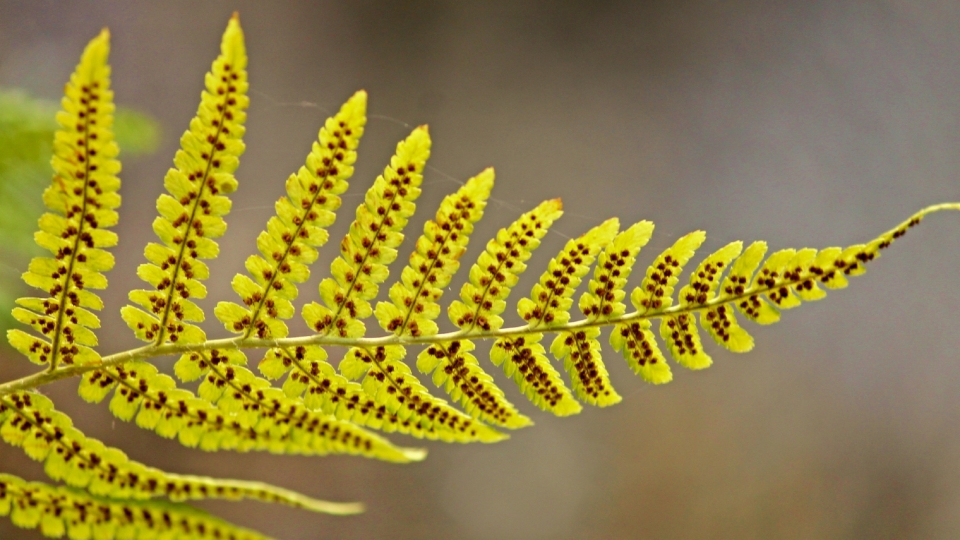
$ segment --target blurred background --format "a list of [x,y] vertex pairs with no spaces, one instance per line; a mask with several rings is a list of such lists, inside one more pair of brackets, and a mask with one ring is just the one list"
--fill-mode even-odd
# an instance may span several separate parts
[[[231,11],[239,10],[247,39],[252,102],[233,210],[204,308],[234,297],[228,283],[251,252],[288,175],[300,166],[323,120],[358,88],[369,91],[369,122],[352,184],[332,237],[345,233],[356,204],[411,127],[428,123],[435,142],[418,215],[407,230],[416,234],[444,195],[486,166],[496,166],[498,187],[465,261],[470,265],[485,240],[543,198],[563,197],[567,213],[550,234],[512,298],[523,296],[565,240],[614,215],[625,224],[650,218],[658,227],[638,266],[692,229],[708,231],[704,254],[737,239],[766,239],[772,248],[845,245],[873,238],[928,203],[960,199],[960,3],[943,1],[857,2],[660,1],[521,2],[62,2],[1,0],[0,5],[0,86],[21,88],[40,98],[57,99],[85,43],[105,25],[112,31],[115,100],[158,120],[159,150],[124,162],[118,265],[109,277],[101,351],[108,353],[139,345],[118,316],[151,234],[154,204],[181,134],[196,110],[203,80]],[[643,383],[608,346],[606,361],[623,403],[560,420],[534,409],[490,363],[507,396],[537,423],[497,445],[426,444],[431,454],[423,463],[402,466],[349,457],[308,458],[194,451],[113,418],[104,405],[88,405],[76,397],[76,380],[44,387],[89,435],[125,449],[133,458],[170,471],[264,480],[330,500],[365,500],[369,512],[359,517],[336,518],[251,502],[201,504],[212,512],[284,539],[313,539],[954,538],[960,537],[960,352],[959,215],[938,214],[875,262],[866,275],[822,301],[785,314],[781,325],[749,328],[758,341],[754,352],[740,357],[708,344],[716,366],[697,374],[674,366],[675,382],[655,388]],[[38,480],[45,476],[20,450],[0,444],[0,469]],[[0,349],[0,381],[37,369],[8,349]],[[337,243],[331,242],[300,297],[312,301]],[[0,538],[40,538],[0,520]],[[0,260],[10,262],[9,242],[0,241]],[[224,334],[217,323],[205,326],[212,337]],[[447,295],[452,298],[465,277],[463,271]],[[173,358],[157,361],[168,372]]]

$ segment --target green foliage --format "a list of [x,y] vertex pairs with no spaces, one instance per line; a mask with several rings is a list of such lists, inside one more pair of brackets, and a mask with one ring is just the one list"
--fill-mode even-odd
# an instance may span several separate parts
[[[290,338],[286,321],[295,315],[299,284],[307,280],[347,191],[366,122],[366,92],[357,92],[321,128],[303,166],[286,180],[286,191],[233,286],[241,303],[219,302],[213,314],[235,337],[210,341],[198,325],[206,316],[193,299],[205,298],[210,269],[204,261],[220,254],[215,239],[225,234],[243,143],[248,91],[243,33],[236,15],[228,24],[193,118],[166,177],[153,228],[161,242],[148,244],[138,274],[151,288],[131,292],[121,316],[146,346],[102,357],[96,351],[101,301],[90,289],[105,288],[114,257],[104,249],[115,245],[120,167],[113,129],[125,124],[113,116],[107,31],[90,42],[67,86],[52,145],[55,176],[42,197],[47,209],[34,240],[54,256],[33,258],[23,280],[49,294],[47,298],[21,298],[12,314],[34,331],[10,330],[8,340],[32,362],[49,365],[45,372],[0,385],[0,437],[43,464],[47,475],[70,486],[56,488],[0,474],[0,513],[51,536],[78,538],[260,538],[188,507],[156,499],[247,498],[335,514],[357,513],[359,505],[328,503],[266,484],[172,474],[131,460],[122,452],[84,435],[35,388],[57,379],[80,375],[79,396],[92,403],[107,400],[114,416],[201,450],[263,451],[303,455],[350,454],[400,463],[424,459],[424,450],[399,447],[373,430],[451,442],[496,442],[508,437],[496,428],[517,429],[531,425],[473,354],[478,340],[493,339],[490,358],[534,405],[561,417],[581,412],[583,403],[604,408],[620,402],[603,361],[602,332],[610,326],[610,344],[645,381],[659,385],[673,379],[661,342],[677,364],[695,371],[712,365],[698,331],[702,326],[721,347],[746,353],[755,342],[737,320],[736,312],[761,325],[779,321],[780,311],[826,296],[823,288],[838,289],[930,212],[960,209],[958,202],[931,206],[871,242],[844,248],[780,250],[767,257],[767,244],[733,242],[702,259],[681,287],[682,275],[707,236],[700,230],[682,237],[655,258],[629,296],[634,311],[626,311],[627,284],[641,250],[651,237],[654,225],[644,220],[622,231],[613,217],[567,243],[548,264],[529,295],[515,304],[523,325],[504,329],[506,302],[542,238],[563,212],[559,198],[541,203],[488,241],[446,313],[456,330],[440,333],[441,297],[452,282],[493,189],[494,170],[484,170],[446,197],[415,243],[408,261],[382,301],[374,304],[400,252],[406,226],[414,214],[432,144],[426,125],[413,129],[367,192],[319,290],[319,302],[307,302],[300,312],[313,334]],[[38,109],[19,120],[25,158],[42,154],[41,129],[28,121]],[[200,382],[195,393],[147,361],[168,354],[180,355],[173,372],[182,383]],[[454,402],[433,395],[414,372],[408,350],[420,347],[415,366]],[[591,280],[577,303],[584,318],[571,322],[575,293],[595,265]],[[255,374],[243,349],[266,349]],[[367,320],[373,316],[386,335],[367,336]],[[553,333],[548,355],[543,339]],[[550,357],[561,363],[569,383]]]

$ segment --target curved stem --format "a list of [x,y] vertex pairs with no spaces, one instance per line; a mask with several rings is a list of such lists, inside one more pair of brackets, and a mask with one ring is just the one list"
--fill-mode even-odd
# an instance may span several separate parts
[[[797,280],[782,280],[771,286],[756,286],[736,295],[723,295],[701,304],[677,305],[658,310],[635,311],[613,318],[583,319],[558,325],[529,324],[489,331],[466,329],[428,336],[392,335],[378,337],[344,338],[326,335],[316,335],[277,339],[257,339],[238,337],[213,340],[195,344],[166,343],[162,345],[152,344],[103,357],[100,363],[87,365],[76,365],[36,373],[26,377],[0,384],[0,397],[18,391],[27,390],[62,379],[77,376],[87,372],[132,361],[155,357],[216,349],[281,348],[311,345],[319,345],[349,347],[374,347],[392,345],[429,345],[464,339],[494,339],[521,335],[532,332],[551,333],[574,331],[582,328],[607,326],[644,320],[656,319],[707,310],[805,281],[811,277],[804,275]],[[960,210],[960,202],[936,204],[925,208],[911,216],[907,221],[885,234],[904,228],[906,223],[917,221],[928,214],[946,210]]]

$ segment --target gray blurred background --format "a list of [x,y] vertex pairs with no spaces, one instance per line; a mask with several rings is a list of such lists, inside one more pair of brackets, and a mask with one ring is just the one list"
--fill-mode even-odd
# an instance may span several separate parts
[[[150,158],[125,162],[118,267],[111,273],[101,351],[112,352],[138,345],[118,316],[151,233],[155,202],[181,133],[195,112],[203,79],[231,11],[240,10],[250,56],[251,106],[238,192],[204,307],[235,297],[228,283],[250,253],[288,174],[300,166],[323,119],[358,88],[370,92],[370,118],[356,173],[332,236],[342,235],[361,196],[410,127],[428,122],[435,144],[414,234],[444,195],[485,166],[496,166],[499,184],[466,262],[495,231],[544,198],[563,197],[567,209],[512,298],[521,297],[562,242],[613,215],[625,224],[651,218],[658,228],[639,265],[692,229],[708,231],[705,253],[736,239],[769,241],[772,248],[845,245],[872,238],[928,203],[960,199],[960,32],[960,3],[943,1],[859,2],[389,2],[0,2],[0,83],[56,99],[86,41],[105,25],[112,30],[116,101],[152,113],[164,126],[162,149]],[[623,403],[562,420],[536,411],[498,371],[504,390],[537,424],[494,446],[428,444],[430,455],[424,463],[401,466],[350,457],[308,458],[196,451],[114,419],[105,407],[82,403],[71,380],[45,388],[88,434],[123,448],[134,458],[170,471],[265,480],[321,498],[366,501],[370,510],[361,517],[335,518],[252,502],[202,504],[217,514],[287,539],[876,538],[960,538],[960,347],[959,214],[932,216],[847,289],[785,315],[781,325],[752,329],[758,347],[744,357],[709,347],[717,365],[699,374],[674,366],[675,382],[657,389],[642,383],[610,349],[605,358]],[[0,469],[42,480],[42,469],[16,449],[0,445]],[[2,349],[0,380],[26,375],[35,367]],[[331,242],[300,297],[312,301],[337,243]],[[0,520],[0,538],[39,538]],[[224,334],[216,322],[206,327],[212,337]]]

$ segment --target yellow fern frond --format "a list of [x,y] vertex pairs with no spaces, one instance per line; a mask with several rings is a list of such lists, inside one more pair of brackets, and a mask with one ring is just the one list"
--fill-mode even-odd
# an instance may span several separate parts
[[153,229],[163,244],[150,243],[144,253],[150,263],[139,266],[138,275],[154,289],[131,291],[129,299],[142,307],[126,306],[121,312],[125,321],[140,339],[159,344],[166,342],[199,343],[205,340],[204,331],[189,322],[202,322],[205,314],[190,298],[204,298],[207,290],[200,281],[209,277],[208,266],[200,259],[213,259],[219,254],[219,247],[213,239],[222,236],[227,229],[223,217],[230,212],[231,202],[225,195],[236,191],[237,181],[233,174],[239,164],[239,157],[245,149],[242,139],[249,100],[246,68],[247,56],[239,20],[236,16],[231,19],[223,36],[220,54],[207,74],[198,112],[181,138],[181,148],[174,157],[175,168],[169,170],[163,182],[169,194],[161,194],[156,205],[160,215],[154,222]]
[[287,196],[276,202],[277,215],[270,218],[266,230],[258,236],[257,245],[262,256],[252,255],[246,262],[246,267],[252,278],[239,274],[233,280],[233,288],[241,296],[244,306],[227,302],[220,302],[214,312],[229,331],[249,336],[282,338],[288,335],[287,325],[281,320],[293,317],[294,309],[292,302],[297,296],[297,284],[305,281],[311,275],[308,266],[319,256],[316,248],[325,244],[329,236],[326,230],[335,220],[335,212],[341,205],[340,195],[347,189],[357,155],[356,151],[366,123],[366,92],[360,91],[348,100],[334,117],[328,118],[303,166],[286,181]]
[[[702,326],[722,348],[745,353],[755,345],[736,313],[762,326],[780,321],[781,312],[827,296],[825,291],[840,288],[929,213],[960,209],[960,202],[930,206],[870,242],[847,247],[784,249],[769,254],[766,242],[732,242],[691,264],[706,235],[692,232],[655,257],[629,295],[634,311],[628,312],[626,287],[640,252],[651,238],[654,224],[642,220],[621,233],[614,217],[566,243],[516,308],[524,323],[505,329],[502,314],[534,251],[563,210],[559,199],[547,200],[489,239],[446,314],[456,329],[442,333],[438,323],[444,291],[451,284],[491,194],[495,172],[487,168],[444,199],[383,301],[372,306],[389,274],[416,208],[433,142],[425,126],[414,129],[367,191],[315,301],[300,309],[311,335],[288,337],[300,284],[308,280],[353,175],[359,142],[366,128],[366,92],[357,92],[322,126],[303,166],[291,175],[246,267],[231,283],[241,301],[219,303],[213,312],[233,337],[210,340],[198,325],[206,316],[195,300],[206,298],[207,260],[217,256],[231,206],[249,101],[243,31],[235,14],[222,37],[220,52],[206,76],[199,107],[166,176],[153,229],[160,241],[148,245],[138,275],[150,288],[131,292],[121,317],[147,345],[102,357],[94,350],[102,300],[90,290],[104,288],[115,258],[104,249],[115,246],[119,181],[106,31],[90,42],[66,87],[54,142],[53,181],[42,197],[49,211],[40,219],[36,242],[54,256],[33,259],[23,279],[49,296],[20,299],[12,314],[34,331],[10,330],[8,341],[35,363],[50,365],[39,373],[0,384],[0,438],[43,464],[47,475],[68,485],[58,489],[0,473],[0,515],[10,515],[16,525],[76,539],[187,538],[244,539],[263,538],[178,502],[193,499],[250,499],[336,514],[358,513],[360,505],[328,503],[268,484],[168,473],[142,464],[78,430],[37,387],[61,379],[80,375],[79,395],[89,402],[108,400],[111,414],[192,448],[304,455],[349,454],[401,463],[423,460],[426,450],[398,446],[370,429],[447,442],[496,442],[508,437],[499,428],[516,429],[533,424],[506,397],[474,354],[479,340],[493,340],[490,357],[534,405],[561,417],[581,412],[583,402],[604,408],[620,401],[602,357],[601,334],[609,327],[609,342],[644,380],[656,385],[674,377],[663,350],[686,369],[701,370],[713,364],[699,333]],[[149,360],[178,354],[173,374],[196,390],[186,390]],[[577,305],[585,318],[571,321],[574,294],[595,262],[595,271]],[[258,375],[249,367],[246,349],[264,349]],[[571,378],[568,384],[549,357],[543,340],[552,333],[550,352]],[[430,394],[420,373],[448,394],[450,401]],[[372,315],[386,334],[367,335]]]
[[88,44],[75,71],[66,85],[53,146],[54,154],[51,163],[55,173],[52,184],[44,191],[43,200],[49,211],[40,218],[36,242],[55,256],[34,258],[23,278],[27,284],[47,292],[49,298],[21,298],[13,312],[14,318],[34,329],[42,338],[16,329],[8,331],[9,343],[34,362],[51,366],[96,363],[101,357],[91,348],[97,345],[97,339],[92,330],[100,327],[99,318],[90,311],[102,309],[102,300],[89,289],[105,289],[107,282],[103,273],[114,266],[114,256],[103,249],[117,245],[117,235],[105,229],[116,225],[118,219],[120,162],[116,158],[119,151],[113,132],[113,93],[110,89],[109,32],[105,30]]
[[182,538],[220,540],[268,540],[265,536],[221,520],[190,506],[159,501],[120,501],[95,497],[75,489],[51,486],[37,482],[29,482],[12,475],[0,473],[0,517],[9,515],[14,525],[27,529],[37,529],[47,537],[93,538],[104,540],[135,538]]
[[68,416],[54,409],[52,401],[41,395],[23,392],[0,397],[0,438],[11,445],[22,448],[31,459],[44,462],[45,473],[54,480],[61,480],[73,487],[85,489],[94,495],[116,499],[130,499],[143,500],[163,495],[175,501],[194,499],[219,498],[234,500],[249,499],[279,503],[319,512],[340,514],[357,513],[362,508],[355,504],[345,504],[316,500],[291,491],[260,483],[167,473],[131,460],[120,450],[105,446],[102,442],[88,437],[76,428]]

